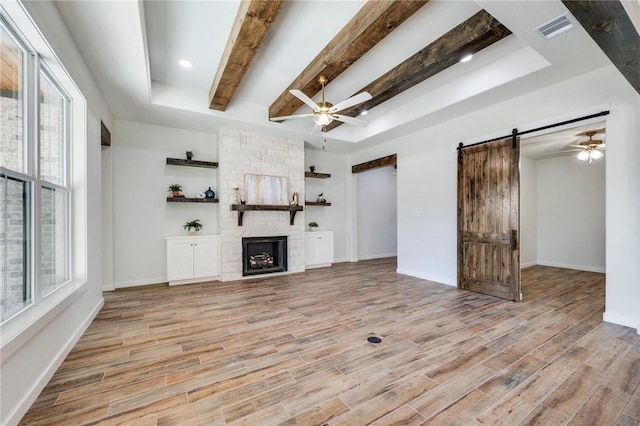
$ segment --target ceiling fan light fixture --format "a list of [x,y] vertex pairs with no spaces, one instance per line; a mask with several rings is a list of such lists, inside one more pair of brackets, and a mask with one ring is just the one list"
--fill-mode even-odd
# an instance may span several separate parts
[[585,161],[589,160],[590,156],[590,154],[588,150],[582,150],[584,151],[580,151],[577,155],[577,159],[581,161]]
[[314,112],[313,119],[313,120],[317,125],[321,126],[325,126],[329,124],[333,121],[333,118],[331,114],[326,112],[317,112],[319,113]]
[[595,149],[594,149],[590,151],[590,156],[592,160],[596,160],[601,159],[604,155],[603,153]]

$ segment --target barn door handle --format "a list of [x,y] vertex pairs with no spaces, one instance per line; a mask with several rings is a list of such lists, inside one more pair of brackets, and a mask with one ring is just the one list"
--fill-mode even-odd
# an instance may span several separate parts
[[518,246],[517,235],[518,230],[511,230],[511,246],[512,250],[517,250]]

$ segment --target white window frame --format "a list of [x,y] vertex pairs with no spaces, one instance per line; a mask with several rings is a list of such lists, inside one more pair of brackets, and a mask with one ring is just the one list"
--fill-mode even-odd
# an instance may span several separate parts
[[[35,249],[35,257],[38,261],[34,273],[35,283],[41,283],[41,271],[40,266],[42,241],[41,236],[41,226],[42,204],[40,199],[43,187],[66,193],[66,204],[64,221],[66,230],[65,241],[65,265],[67,278],[64,282],[45,293],[40,285],[36,285],[36,299],[45,298],[71,281],[71,220],[71,201],[73,192],[70,186],[70,161],[69,157],[70,145],[70,134],[69,111],[72,106],[72,101],[67,93],[63,89],[58,81],[54,78],[46,65],[38,57],[36,75],[37,89],[36,93],[40,93],[40,80],[41,74],[63,99],[64,106],[63,115],[63,181],[62,185],[50,182],[42,178],[41,167],[41,148],[42,144],[39,126],[37,126],[35,149],[36,154],[34,157],[36,178],[35,182],[36,200],[34,212],[37,239],[33,238],[38,243]],[[41,104],[37,98],[35,123],[40,125],[41,109]]]
[[[38,286],[34,285],[32,296],[34,302],[0,325],[0,361],[8,359],[25,343],[39,332],[50,321],[72,303],[74,293],[78,295],[85,291],[84,287],[88,287],[87,196],[87,101],[58,56],[36,25],[23,4],[17,0],[3,0],[0,4],[0,15],[21,41],[29,45],[30,51],[39,53],[27,55],[27,61],[38,61],[42,63],[29,66],[30,71],[28,87],[34,87],[26,90],[31,102],[24,102],[33,108],[37,108],[37,75],[38,66],[46,66],[48,72],[68,96],[71,105],[67,105],[67,128],[68,132],[66,161],[67,185],[71,189],[68,202],[70,207],[68,211],[69,255],[69,273],[70,281],[51,292],[45,297],[39,294]],[[39,153],[27,152],[25,156],[26,168],[25,172],[33,178],[40,175],[33,175],[39,165]],[[34,280],[40,264],[39,257],[33,255],[31,265]],[[38,137],[38,130],[33,123],[26,128],[27,137]],[[39,196],[40,189],[37,179],[32,188],[34,194],[32,198]],[[37,234],[33,236],[32,251],[40,245]],[[39,212],[32,208],[32,222],[39,221]],[[36,223],[31,223],[33,231],[39,228]],[[32,115],[38,112],[32,109],[26,113]]]

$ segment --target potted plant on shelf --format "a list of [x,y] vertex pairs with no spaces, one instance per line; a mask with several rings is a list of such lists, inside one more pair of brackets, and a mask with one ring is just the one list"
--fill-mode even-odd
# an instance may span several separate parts
[[196,219],[191,221],[187,222],[183,225],[183,229],[184,229],[188,231],[190,235],[194,235],[198,231],[202,230],[203,226],[200,222],[199,219]]
[[183,197],[185,196],[180,193],[182,190],[182,186],[179,184],[171,184],[169,187],[168,191],[171,192],[173,197]]
[[185,154],[188,161],[191,161],[193,159],[194,155],[192,151],[186,151]]
[[319,224],[317,222],[313,221],[308,224],[310,232],[311,231],[317,231],[319,228]]
[[315,171],[316,166],[315,165],[311,165],[310,167],[309,165],[310,172],[312,173],[316,172]]

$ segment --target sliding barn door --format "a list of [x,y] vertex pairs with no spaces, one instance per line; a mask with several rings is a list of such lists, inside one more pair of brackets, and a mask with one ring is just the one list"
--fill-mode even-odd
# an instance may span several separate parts
[[458,287],[511,300],[521,300],[518,232],[519,228],[519,139],[515,137],[460,149],[458,160]]

